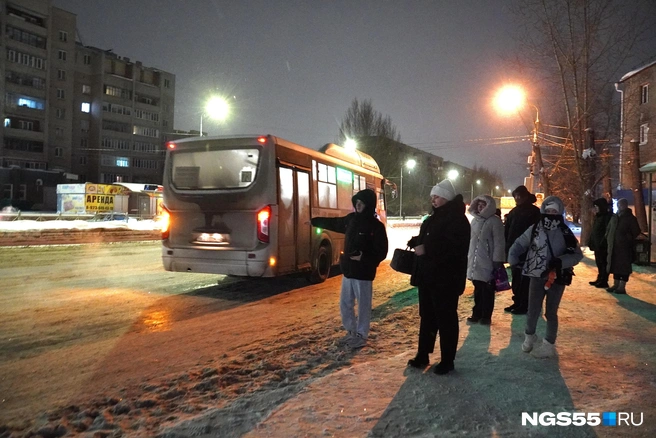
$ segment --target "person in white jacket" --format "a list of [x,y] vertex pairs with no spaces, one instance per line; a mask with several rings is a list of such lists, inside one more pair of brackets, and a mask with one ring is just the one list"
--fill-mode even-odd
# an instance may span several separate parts
[[[583,257],[578,241],[564,222],[564,205],[560,198],[553,196],[548,196],[541,205],[541,218],[539,222],[525,231],[510,248],[507,262],[512,266],[520,265],[521,255],[526,254],[526,259],[523,265],[523,275],[530,278],[528,311],[526,320],[525,339],[521,349],[525,352],[531,352],[533,356],[541,358],[552,357],[555,353],[555,343],[558,331],[558,308],[566,286],[562,279],[563,269],[575,266]],[[536,325],[546,296],[546,332],[541,348],[534,350],[534,345],[537,340]]]
[[467,278],[474,284],[474,305],[471,316],[466,320],[470,323],[479,323],[485,325],[490,325],[495,302],[495,289],[494,270],[502,267],[505,260],[505,242],[503,222],[496,214],[496,201],[489,195],[480,195],[473,200],[468,211],[473,217],[471,224],[471,234],[468,255]]

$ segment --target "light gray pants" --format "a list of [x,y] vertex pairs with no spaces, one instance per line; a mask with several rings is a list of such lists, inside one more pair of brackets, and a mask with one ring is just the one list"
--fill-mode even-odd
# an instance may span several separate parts
[[[360,334],[365,340],[368,336],[371,316],[372,304],[372,281],[366,280],[360,280],[343,277],[342,281],[340,297],[340,309],[343,326],[348,332]],[[356,318],[355,312],[355,303],[357,299],[358,313]]]
[[529,287],[528,312],[527,312],[525,333],[530,335],[535,334],[537,323],[541,313],[543,301],[546,295],[546,308],[545,312],[546,322],[546,332],[545,339],[553,345],[556,341],[558,329],[558,316],[557,314],[560,302],[566,285],[554,284],[547,290],[543,289],[547,278],[537,278],[531,277]]

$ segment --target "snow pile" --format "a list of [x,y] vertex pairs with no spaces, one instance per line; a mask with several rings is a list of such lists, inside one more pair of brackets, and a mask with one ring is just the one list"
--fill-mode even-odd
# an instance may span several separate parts
[[0,221],[0,232],[27,231],[56,230],[68,230],[73,229],[77,230],[98,229],[125,229],[141,231],[156,230],[161,230],[160,222],[154,220],[140,220],[130,219],[126,221],[115,220],[111,221],[64,220],[49,220],[45,221],[25,220]]

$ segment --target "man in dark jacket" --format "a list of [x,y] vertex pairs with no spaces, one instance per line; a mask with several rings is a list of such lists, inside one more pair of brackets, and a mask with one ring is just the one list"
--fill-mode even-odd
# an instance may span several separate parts
[[[312,226],[319,227],[345,234],[344,252],[340,257],[340,266],[343,276],[340,297],[340,308],[342,323],[347,332],[341,342],[354,349],[365,347],[369,331],[372,306],[372,283],[375,277],[377,267],[381,261],[385,259],[388,249],[388,242],[385,227],[376,217],[375,208],[377,201],[376,193],[368,188],[359,192],[352,197],[352,201],[355,211],[343,217],[332,218],[324,217],[316,217],[311,220]],[[358,313],[357,318],[354,310],[356,300],[358,304]]]
[[444,180],[432,188],[431,193],[432,214],[422,223],[419,235],[414,237],[408,242],[408,246],[414,248],[417,255],[417,269],[411,280],[411,284],[418,286],[420,325],[417,355],[407,363],[409,367],[424,368],[429,364],[429,354],[433,353],[438,331],[440,336],[441,360],[433,371],[437,374],[445,374],[453,370],[459,335],[458,314],[458,301],[465,289],[467,269],[467,259],[470,236],[470,225],[465,215],[465,206],[462,195],[456,193],[450,180]]
[[[541,217],[540,210],[537,206],[533,205],[536,201],[535,195],[531,194],[524,185],[519,185],[512,193],[517,205],[506,215],[505,222],[505,242],[506,260],[510,248],[518,237],[519,237],[530,227],[537,223]],[[512,281],[513,304],[503,310],[519,315],[526,314],[528,309],[528,299],[529,279],[523,277],[521,268],[511,267]]]
[[607,200],[604,198],[599,198],[593,202],[595,212],[595,216],[590,235],[588,239],[588,246],[590,250],[594,251],[595,261],[598,271],[597,279],[588,283],[599,288],[609,288],[608,281],[609,274],[607,268],[607,264],[608,248],[606,238],[606,230],[609,222],[612,216]]

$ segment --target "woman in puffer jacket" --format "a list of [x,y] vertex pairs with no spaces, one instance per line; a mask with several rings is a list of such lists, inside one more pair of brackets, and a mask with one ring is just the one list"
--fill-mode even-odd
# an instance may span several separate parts
[[[513,266],[520,264],[521,256],[526,253],[526,259],[523,265],[523,275],[530,278],[529,289],[529,300],[524,342],[521,349],[525,352],[532,352],[533,357],[546,358],[554,355],[558,328],[558,308],[566,286],[553,279],[555,275],[561,273],[563,269],[575,266],[583,257],[578,241],[571,231],[564,223],[564,205],[560,198],[551,195],[543,201],[540,209],[541,217],[539,222],[525,231],[510,248],[507,262]],[[537,339],[535,332],[545,296],[546,300],[545,316],[547,321],[546,335],[540,348],[534,350],[534,345]]]
[[468,211],[474,217],[471,223],[471,236],[468,254],[467,278],[474,283],[474,305],[471,316],[466,320],[471,323],[479,323],[485,325],[491,324],[491,318],[494,308],[495,293],[494,274],[495,269],[502,268],[505,260],[505,241],[503,224],[500,218],[495,215],[496,203],[492,196],[482,195],[473,200]]

